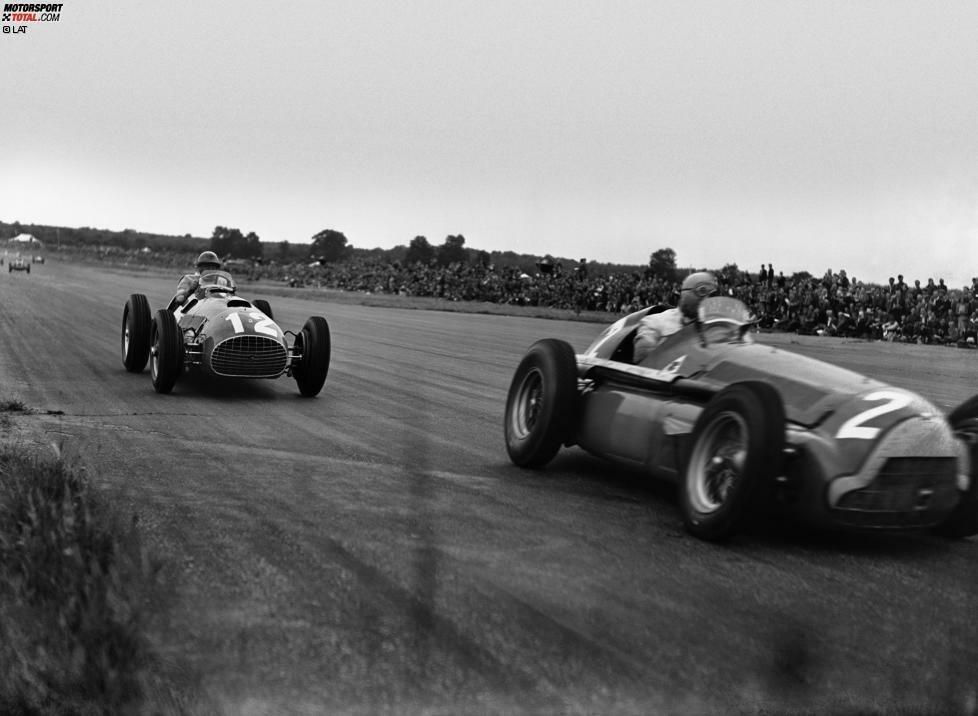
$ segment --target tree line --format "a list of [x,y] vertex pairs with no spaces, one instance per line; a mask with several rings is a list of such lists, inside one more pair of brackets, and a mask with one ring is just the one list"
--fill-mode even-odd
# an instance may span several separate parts
[[[323,229],[312,236],[309,244],[284,241],[265,242],[253,231],[245,232],[236,227],[216,226],[210,237],[197,237],[187,234],[176,236],[127,229],[120,231],[87,227],[68,227],[0,221],[0,242],[26,232],[50,247],[111,247],[131,251],[149,251],[192,254],[211,249],[224,260],[287,264],[303,262],[336,263],[355,258],[370,258],[408,264],[421,263],[445,266],[455,263],[489,266],[518,266],[531,273],[581,269],[585,262],[509,251],[485,251],[466,246],[464,234],[447,235],[442,244],[433,244],[426,236],[416,235],[408,244],[386,249],[365,249],[352,246],[343,232],[333,229]],[[603,273],[644,268],[630,265],[591,262],[590,269]],[[676,254],[669,248],[656,253],[670,252],[673,268]]]

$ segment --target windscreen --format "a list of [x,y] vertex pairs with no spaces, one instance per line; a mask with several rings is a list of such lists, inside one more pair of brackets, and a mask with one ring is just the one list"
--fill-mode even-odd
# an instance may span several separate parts
[[745,305],[738,299],[726,297],[711,297],[703,300],[700,304],[698,311],[698,318],[704,340],[708,343],[725,343],[733,341],[751,341],[747,329],[752,319],[749,311]]
[[232,277],[228,272],[222,271],[207,271],[201,274],[199,283],[200,289],[211,288],[215,288],[227,291],[232,293],[236,290],[236,286]]

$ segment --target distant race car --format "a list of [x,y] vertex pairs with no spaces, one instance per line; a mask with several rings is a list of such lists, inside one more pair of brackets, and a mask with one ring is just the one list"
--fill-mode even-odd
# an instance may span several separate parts
[[42,264],[42,266],[45,262],[45,257],[42,255],[35,255],[33,258],[33,263]]
[[748,308],[735,298],[717,297],[702,300],[697,320],[668,337],[637,365],[633,363],[633,341],[640,319],[657,308],[640,310],[610,325],[580,356],[562,340],[546,339],[532,345],[514,374],[505,407],[504,434],[509,457],[516,465],[540,469],[564,446],[578,445],[592,454],[642,468],[653,476],[677,482],[683,520],[688,532],[705,540],[720,540],[735,533],[750,521],[777,510],[788,511],[814,527],[857,530],[928,528],[957,539],[978,533],[978,397],[969,399],[945,417],[939,409],[918,395],[830,364],[752,341]]
[[15,271],[25,271],[30,274],[31,268],[31,263],[22,257],[13,257],[8,264],[8,273]]
[[[311,316],[298,333],[284,332],[273,320],[271,306],[264,300],[249,301],[236,295],[235,283],[229,273],[215,270],[201,274],[199,287],[181,307],[172,303],[151,316],[148,300],[143,294],[132,294],[124,306],[121,348],[123,363],[129,372],[142,372],[149,360],[154,389],[160,393],[170,393],[182,371],[194,369],[213,377],[246,378],[277,378],[285,374],[294,378],[302,395],[311,398],[320,392],[326,380],[330,361],[331,341],[328,323],[323,316]],[[286,335],[293,336],[290,345]]]

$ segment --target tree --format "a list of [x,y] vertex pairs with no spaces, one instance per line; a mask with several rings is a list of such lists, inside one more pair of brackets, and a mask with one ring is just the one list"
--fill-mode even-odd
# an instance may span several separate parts
[[437,248],[437,260],[439,264],[445,266],[454,263],[463,263],[467,261],[467,252],[464,246],[465,239],[463,235],[448,235],[443,245]]
[[210,244],[210,249],[223,259],[240,258],[252,260],[263,258],[263,247],[259,236],[253,232],[249,232],[246,237],[238,228],[232,228],[217,226],[213,231]]
[[310,257],[317,258],[322,262],[334,262],[345,258],[349,252],[347,245],[347,237],[341,232],[331,229],[325,229],[313,236],[310,248]]
[[243,257],[260,261],[263,257],[263,248],[259,237],[254,232],[250,232],[247,236],[244,237],[244,244],[243,248],[245,252]]
[[670,248],[665,248],[654,251],[651,255],[649,262],[649,270],[655,276],[671,281],[676,281],[676,254],[674,250]]
[[418,235],[410,242],[405,259],[405,262],[410,265],[416,263],[428,264],[435,256],[435,249],[430,244],[425,236]]
[[727,263],[718,272],[721,278],[729,283],[733,283],[740,275],[740,269],[736,263]]

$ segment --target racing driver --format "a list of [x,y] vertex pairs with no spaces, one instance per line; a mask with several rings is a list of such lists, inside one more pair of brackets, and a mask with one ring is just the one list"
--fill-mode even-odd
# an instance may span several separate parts
[[201,273],[207,270],[217,270],[221,269],[221,263],[216,254],[212,251],[207,250],[201,253],[198,257],[196,263],[197,272],[193,274],[186,274],[180,280],[172,304],[175,307],[183,304],[187,297],[195,292],[199,286],[199,282]]
[[639,363],[648,356],[653,349],[661,343],[664,338],[677,332],[684,326],[695,320],[700,302],[705,298],[715,294],[718,288],[715,277],[710,272],[696,272],[689,275],[682,283],[678,306],[670,309],[643,317],[640,321],[634,341],[634,362]]

